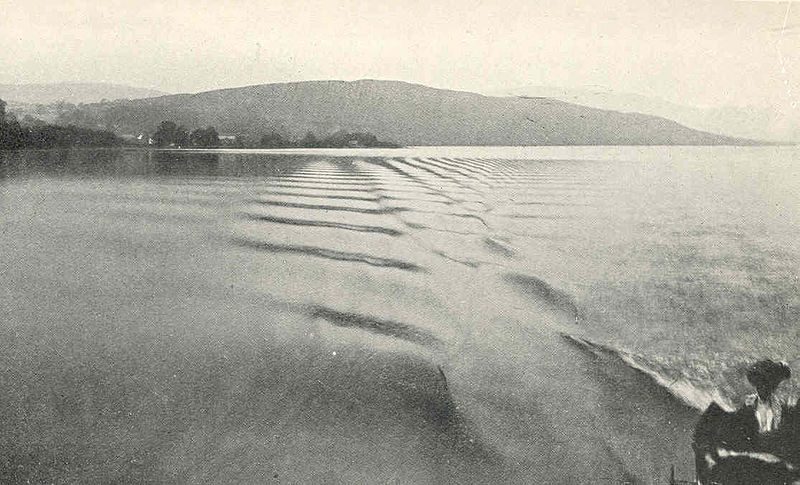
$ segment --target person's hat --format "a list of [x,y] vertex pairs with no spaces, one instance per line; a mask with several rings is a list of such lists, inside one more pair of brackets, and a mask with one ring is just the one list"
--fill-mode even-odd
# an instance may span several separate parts
[[791,374],[789,366],[783,362],[775,362],[768,359],[754,363],[747,371],[747,379],[754,387],[766,386],[770,386],[774,387],[784,380],[790,378]]

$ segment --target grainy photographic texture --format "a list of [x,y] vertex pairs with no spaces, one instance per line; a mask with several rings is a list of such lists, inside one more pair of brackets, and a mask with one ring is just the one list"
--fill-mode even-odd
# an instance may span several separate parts
[[603,2],[441,1],[181,2],[0,2],[0,432],[0,483],[674,483],[792,483],[800,466],[800,411],[795,411],[800,338],[800,148],[800,6],[790,2]]

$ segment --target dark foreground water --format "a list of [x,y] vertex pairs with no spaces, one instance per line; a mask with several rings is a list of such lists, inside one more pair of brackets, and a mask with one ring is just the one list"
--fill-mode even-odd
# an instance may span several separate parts
[[0,482],[110,483],[115,482],[226,483],[665,483],[671,464],[687,480],[693,473],[688,439],[699,410],[713,399],[734,407],[746,390],[741,366],[763,356],[791,361],[799,356],[800,276],[800,150],[795,148],[557,147],[549,148],[453,148],[295,153],[95,151],[0,153]]

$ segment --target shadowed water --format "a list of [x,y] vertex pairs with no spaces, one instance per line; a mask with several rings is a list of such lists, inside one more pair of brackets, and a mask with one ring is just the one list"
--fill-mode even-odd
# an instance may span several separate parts
[[648,147],[444,148],[395,150],[308,151],[295,153],[81,150],[1,153],[0,317],[0,482],[384,483],[664,483],[672,464],[684,479],[693,476],[689,437],[698,412],[712,397],[733,406],[745,390],[739,368],[759,356],[790,360],[800,349],[797,320],[800,315],[797,148]]

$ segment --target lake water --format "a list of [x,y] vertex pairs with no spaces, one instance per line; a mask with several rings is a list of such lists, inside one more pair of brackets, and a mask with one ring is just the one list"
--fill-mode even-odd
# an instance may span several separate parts
[[[688,480],[692,472],[688,438],[698,411],[714,399],[732,408],[748,390],[741,369],[757,358],[788,360],[798,372],[800,299],[800,149],[793,147],[439,147],[390,150],[220,151],[83,150],[0,153],[1,348],[0,481],[91,481],[404,483],[483,482],[662,483],[671,464]],[[797,392],[797,380],[791,379],[785,392]]]

